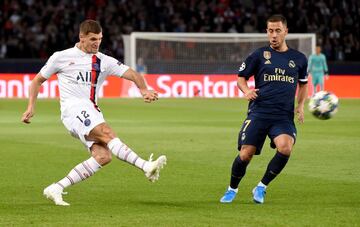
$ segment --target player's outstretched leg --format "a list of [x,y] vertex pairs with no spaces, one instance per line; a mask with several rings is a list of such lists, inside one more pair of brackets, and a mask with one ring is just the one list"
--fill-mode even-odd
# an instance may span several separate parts
[[149,180],[149,181],[154,182],[159,179],[159,175],[160,171],[164,166],[165,165],[167,160],[166,156],[163,155],[154,161],[152,161],[152,154],[148,162],[140,157],[118,138],[114,138],[109,142],[107,146],[116,157],[121,160],[129,163],[135,166],[144,171],[145,175]]

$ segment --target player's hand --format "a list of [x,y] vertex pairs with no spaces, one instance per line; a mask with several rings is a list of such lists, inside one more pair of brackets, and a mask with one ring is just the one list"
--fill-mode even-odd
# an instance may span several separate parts
[[260,90],[258,89],[251,89],[247,91],[247,93],[246,91],[244,95],[246,99],[250,101],[254,100],[258,97],[257,92]]
[[300,123],[304,123],[304,107],[302,106],[297,106],[295,109],[295,113],[297,116],[299,124]]
[[328,80],[329,79],[329,75],[327,74],[325,74],[325,79]]
[[35,114],[33,109],[32,108],[28,108],[23,114],[21,120],[23,122],[27,124],[31,123],[30,120],[34,115]]
[[143,97],[144,101],[144,102],[149,103],[153,102],[154,101],[158,100],[158,93],[156,91],[152,90],[143,89],[141,90],[140,91]]

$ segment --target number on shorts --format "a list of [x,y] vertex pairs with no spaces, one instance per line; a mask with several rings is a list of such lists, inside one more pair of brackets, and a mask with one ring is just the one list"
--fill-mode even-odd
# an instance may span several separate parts
[[246,120],[245,119],[244,124],[243,132],[245,132],[247,128],[251,122],[251,120]]
[[[76,118],[79,119],[80,122],[83,123],[85,119],[87,119],[90,115],[85,112],[87,111],[84,110],[82,111],[81,112],[82,116],[77,115]],[[83,117],[84,119],[84,120],[82,119]]]

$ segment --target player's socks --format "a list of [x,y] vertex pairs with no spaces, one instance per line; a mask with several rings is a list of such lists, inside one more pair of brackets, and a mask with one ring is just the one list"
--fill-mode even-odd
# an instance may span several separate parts
[[282,170],[285,166],[289,158],[289,156],[287,156],[277,151],[275,155],[269,163],[267,167],[267,169],[261,181],[264,185],[268,185]]
[[125,144],[118,138],[114,138],[108,143],[108,147],[115,156],[119,159],[123,161],[125,161],[141,169],[146,172],[151,168],[148,161],[145,160],[141,158]]
[[239,155],[237,155],[233,162],[231,175],[230,186],[231,188],[236,189],[237,189],[240,182],[243,176],[245,175],[248,162],[242,161]]
[[92,157],[87,160],[79,164],[72,169],[67,176],[55,184],[63,189],[71,185],[73,185],[90,177],[91,176],[101,168],[101,165],[95,160],[96,159]]
[[266,190],[267,186],[268,185],[266,185],[260,181],[257,186],[262,187],[264,187]]

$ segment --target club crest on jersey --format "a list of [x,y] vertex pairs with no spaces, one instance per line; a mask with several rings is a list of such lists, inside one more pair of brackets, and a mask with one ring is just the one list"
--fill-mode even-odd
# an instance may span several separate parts
[[84,121],[84,125],[87,126],[89,126],[91,124],[91,120],[89,119],[85,119]]
[[245,140],[246,136],[245,132],[244,134],[243,132],[241,138],[242,141]]
[[92,66],[94,70],[95,68],[95,71],[100,71],[100,65],[97,63],[93,63]]
[[265,64],[271,64],[270,57],[271,59],[271,52],[269,51],[264,51],[263,53],[263,57],[266,59]]
[[240,67],[239,70],[239,71],[243,71],[246,67],[246,63],[244,62],[243,62]]
[[290,60],[288,64],[290,68],[295,68],[296,65],[294,61],[292,60]]

